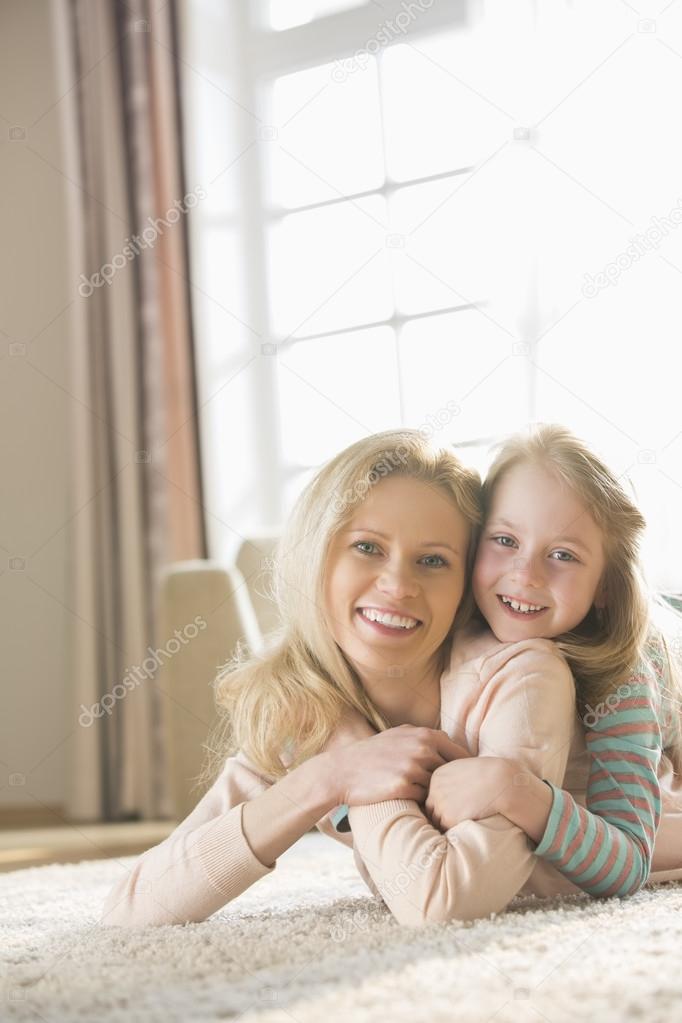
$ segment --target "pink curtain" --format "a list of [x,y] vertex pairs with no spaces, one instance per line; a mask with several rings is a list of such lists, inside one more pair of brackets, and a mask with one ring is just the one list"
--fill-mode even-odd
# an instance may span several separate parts
[[187,217],[198,198],[184,181],[177,62],[176,4],[131,0],[62,0],[60,10],[70,47],[75,86],[69,95],[73,113],[72,154],[80,195],[80,209],[73,228],[73,243],[81,270],[73,344],[73,384],[83,401],[75,406],[73,426],[77,452],[73,485],[81,512],[73,542],[73,600],[93,628],[75,627],[73,641],[73,693],[81,714],[72,749],[68,816],[77,820],[125,820],[169,815],[163,693],[155,684],[158,667],[168,655],[158,625],[159,582],[166,564],[206,555],[197,429],[197,410],[188,267]]

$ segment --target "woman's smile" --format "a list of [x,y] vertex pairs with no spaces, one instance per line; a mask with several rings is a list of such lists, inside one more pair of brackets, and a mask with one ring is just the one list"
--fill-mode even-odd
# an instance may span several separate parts
[[356,614],[360,621],[362,626],[371,629],[375,634],[392,639],[403,639],[413,636],[422,626],[421,620],[397,612],[381,610],[373,607],[360,607],[356,609]]
[[466,554],[469,542],[469,524],[447,493],[417,480],[397,475],[379,481],[353,516],[334,537],[328,555],[325,585],[325,601],[329,628],[337,643],[364,681],[368,675],[384,675],[397,659],[421,678],[427,665],[432,665],[451,626],[464,590]]

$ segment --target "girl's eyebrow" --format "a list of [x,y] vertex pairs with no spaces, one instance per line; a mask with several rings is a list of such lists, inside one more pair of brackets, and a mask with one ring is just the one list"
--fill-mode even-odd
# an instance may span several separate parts
[[560,537],[554,542],[559,543],[563,542],[580,548],[587,553],[590,554],[592,553],[591,549],[582,541],[577,538],[565,536],[564,537]]
[[[559,536],[552,541],[555,543],[564,543],[571,544],[581,549],[588,554],[592,555],[592,550],[582,541],[576,537],[564,536]],[[488,523],[488,528],[492,528],[496,526],[501,526],[513,530],[519,528],[508,520],[503,518],[497,518]]]
[[505,518],[500,517],[498,518],[491,518],[486,524],[487,528],[491,528],[494,526],[499,526],[508,528],[514,530],[517,528],[514,524]]
[[[442,547],[448,549],[454,554],[458,554],[459,552],[449,544],[441,541],[426,541],[418,544],[419,547]],[[390,539],[386,534],[368,527],[361,527],[347,530],[348,533],[371,533],[384,539]]]

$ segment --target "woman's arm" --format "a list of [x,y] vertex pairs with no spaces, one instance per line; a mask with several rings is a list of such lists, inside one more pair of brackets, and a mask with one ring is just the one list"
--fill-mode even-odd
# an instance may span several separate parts
[[105,901],[100,922],[104,925],[138,926],[174,924],[204,920],[276,867],[276,858],[337,804],[329,754],[314,756],[272,785],[258,774],[242,753],[228,759],[220,775],[189,816],[163,842],[142,854],[131,868],[126,868]]
[[[502,911],[531,875],[535,862],[527,836],[500,812],[481,820],[466,820],[441,835],[413,800],[393,800],[366,806],[350,806],[349,817],[356,846],[380,894],[400,923],[419,926],[425,923],[473,919]],[[563,780],[575,722],[575,687],[567,664],[548,641],[532,641],[490,658],[495,665],[481,689],[478,705],[484,709],[478,737],[478,754],[517,761],[539,779],[545,777],[559,785]]]
[[263,863],[274,869],[276,859],[310,829],[336,805],[337,801],[332,774],[331,754],[324,752],[303,763],[258,797],[243,804],[242,823],[245,837],[257,858]]

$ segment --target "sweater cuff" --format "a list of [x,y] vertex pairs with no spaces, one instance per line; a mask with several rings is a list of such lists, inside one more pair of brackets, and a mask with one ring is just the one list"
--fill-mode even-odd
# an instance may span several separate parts
[[352,806],[349,811],[349,816],[351,827],[355,824],[362,824],[373,825],[382,822],[400,814],[407,814],[411,816],[423,816],[415,800],[404,800],[391,800],[365,805]]
[[242,809],[245,803],[240,803],[214,822],[197,841],[196,850],[205,873],[213,888],[228,898],[235,897],[256,881],[275,869],[276,863],[271,866],[264,865],[254,854],[244,834],[242,824]]
[[543,836],[537,846],[532,850],[535,855],[540,856],[546,855],[550,850],[557,837],[557,831],[563,815],[563,791],[545,779],[542,779],[544,783],[549,786],[553,794],[552,804]]
[[349,809],[348,805],[344,803],[339,806],[330,816],[334,830],[338,833],[347,833],[351,831],[350,823],[348,817]]

